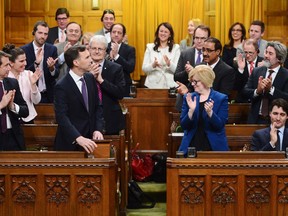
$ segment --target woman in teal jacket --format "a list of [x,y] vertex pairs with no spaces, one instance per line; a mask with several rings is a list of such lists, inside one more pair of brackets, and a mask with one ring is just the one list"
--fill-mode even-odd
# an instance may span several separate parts
[[228,119],[228,96],[219,92],[215,91],[211,88],[215,77],[213,70],[208,65],[199,65],[190,71],[189,76],[189,80],[194,88],[194,92],[184,95],[184,97],[180,119],[182,127],[184,131],[184,136],[178,151],[183,151],[186,156],[188,147],[196,147],[197,151],[229,151],[225,129],[225,125]]

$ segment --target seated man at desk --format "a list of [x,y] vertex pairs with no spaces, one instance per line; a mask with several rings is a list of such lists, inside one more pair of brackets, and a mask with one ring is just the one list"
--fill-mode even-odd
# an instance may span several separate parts
[[285,126],[288,115],[288,102],[281,98],[273,100],[271,105],[270,112],[269,117],[270,115],[271,124],[269,127],[262,129],[256,130],[252,136],[251,151],[285,151],[286,147],[288,147],[288,130]]

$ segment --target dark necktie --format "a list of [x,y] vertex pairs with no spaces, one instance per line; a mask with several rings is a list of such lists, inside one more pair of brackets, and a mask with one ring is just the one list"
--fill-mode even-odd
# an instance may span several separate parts
[[281,151],[282,150],[280,144],[281,142],[279,132],[280,134],[280,130],[277,130],[277,138],[276,147],[276,151]]
[[196,65],[200,64],[201,62],[201,50],[198,50],[198,55],[196,61]]
[[99,101],[101,105],[102,103],[102,92],[100,84],[97,82],[97,86]]
[[85,105],[87,110],[89,110],[88,101],[88,97],[86,84],[84,79],[83,76],[80,80],[82,81],[82,94]]
[[[6,132],[7,128],[6,112],[6,107],[2,109],[1,112],[2,112],[1,117],[1,132],[4,133]],[[3,85],[2,81],[1,83],[0,81],[0,101],[1,101],[4,94]]]
[[[267,115],[268,117],[268,113],[269,103],[268,94],[266,93],[264,93],[262,101],[262,105],[261,114],[266,117]],[[273,72],[275,71],[272,70],[267,71],[269,72],[267,79],[268,78],[270,79],[272,75]]]

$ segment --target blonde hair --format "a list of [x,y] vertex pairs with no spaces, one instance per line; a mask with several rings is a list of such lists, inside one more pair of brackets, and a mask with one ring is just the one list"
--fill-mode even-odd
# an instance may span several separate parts
[[85,45],[84,42],[84,40],[87,40],[89,45],[90,40],[94,35],[95,34],[91,32],[87,32],[85,33],[84,33],[81,39],[81,44],[84,45]]
[[[194,25],[194,29],[195,29],[201,24],[202,24],[201,20],[198,18],[193,18],[189,20],[188,23],[191,21],[192,21]],[[193,46],[193,36],[191,39],[191,35],[187,34],[186,38],[186,42],[187,46],[190,46],[191,43]],[[194,37],[194,32],[193,35]],[[192,44],[191,42],[192,39]]]
[[202,83],[207,87],[209,88],[212,87],[215,78],[215,74],[211,67],[210,67],[206,65],[197,65],[196,67],[190,70],[189,75],[189,81],[191,82],[194,75],[198,75],[197,76]]

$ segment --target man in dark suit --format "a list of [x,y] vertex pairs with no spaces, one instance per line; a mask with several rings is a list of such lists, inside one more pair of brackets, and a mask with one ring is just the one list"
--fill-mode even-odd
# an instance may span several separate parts
[[109,55],[109,59],[119,64],[123,67],[124,76],[125,80],[126,83],[124,92],[124,96],[129,97],[130,87],[132,84],[132,80],[130,76],[130,75],[134,70],[136,61],[135,48],[124,43],[123,42],[124,37],[126,33],[126,29],[124,25],[120,23],[116,23],[111,26],[111,43],[108,44],[107,52]]
[[96,35],[91,38],[89,51],[92,59],[96,65],[91,72],[93,74],[101,88],[102,96],[103,111],[105,124],[105,134],[119,134],[119,132],[125,128],[125,119],[123,114],[118,100],[120,100],[124,97],[125,83],[124,75],[123,71],[122,66],[118,64],[105,59],[106,54],[106,50],[108,45],[107,41],[104,36],[100,35]]
[[103,114],[98,95],[98,91],[96,81],[92,74],[86,72],[90,71],[92,64],[92,60],[89,52],[86,48],[86,46],[81,46],[77,45],[69,48],[64,55],[66,64],[71,70],[60,80],[59,80],[55,86],[55,100],[54,102],[56,118],[58,125],[55,141],[54,149],[62,151],[84,150],[88,153],[92,153],[97,146],[94,140],[103,139],[102,131],[103,129]]
[[288,101],[288,70],[281,66],[284,62],[286,58],[287,52],[286,46],[276,41],[268,42],[265,54],[264,66],[262,67],[255,68],[249,78],[243,90],[243,95],[251,100],[251,107],[248,119],[248,124],[269,124],[268,108],[271,103],[273,99],[282,98]]
[[23,117],[27,117],[29,113],[27,104],[23,98],[17,80],[12,78],[8,78],[8,73],[11,68],[9,59],[10,55],[0,50],[0,120],[1,118],[0,124],[1,128],[0,135],[0,151],[9,151],[14,150],[16,151],[25,150],[25,147],[23,133],[20,124],[19,118]]
[[69,19],[70,15],[68,10],[65,8],[58,8],[56,11],[55,15],[55,19],[58,25],[49,29],[48,37],[46,41],[47,43],[54,44],[61,42],[64,42],[66,39],[66,32],[65,32],[67,24],[69,23]]
[[236,77],[234,85],[234,90],[236,90],[237,94],[235,102],[240,103],[245,103],[250,102],[249,100],[242,95],[242,91],[249,78],[250,74],[252,74],[254,68],[261,66],[263,63],[263,58],[258,56],[259,50],[257,41],[252,39],[248,39],[244,41],[243,46],[243,51],[244,55],[240,53],[237,58],[237,66],[234,68],[238,68],[238,70],[236,73]]
[[270,115],[269,113],[271,123],[270,127],[258,130],[255,131],[252,136],[251,149],[253,151],[285,151],[288,146],[288,130],[285,126],[288,116],[288,102],[281,98],[280,98],[273,100],[270,109]]
[[[194,36],[193,40],[194,42],[194,46],[185,50],[181,52],[176,69],[174,76],[174,81],[176,82],[180,82],[185,85],[188,86],[190,82],[188,80],[188,75],[190,70],[197,64],[201,63],[203,60],[203,55],[202,50],[205,40],[209,37],[210,37],[211,32],[209,27],[204,25],[198,25],[194,32]],[[198,60],[199,62],[196,61]]]
[[25,69],[30,70],[34,72],[37,67],[41,68],[42,75],[38,81],[37,85],[41,94],[41,103],[53,103],[53,99],[54,95],[53,89],[56,82],[56,78],[57,78],[59,74],[58,65],[58,61],[57,48],[51,44],[45,43],[47,39],[49,28],[47,23],[43,21],[37,21],[34,26],[32,34],[33,34],[34,38],[32,42],[21,47],[24,51],[26,55],[26,59],[27,63]]

